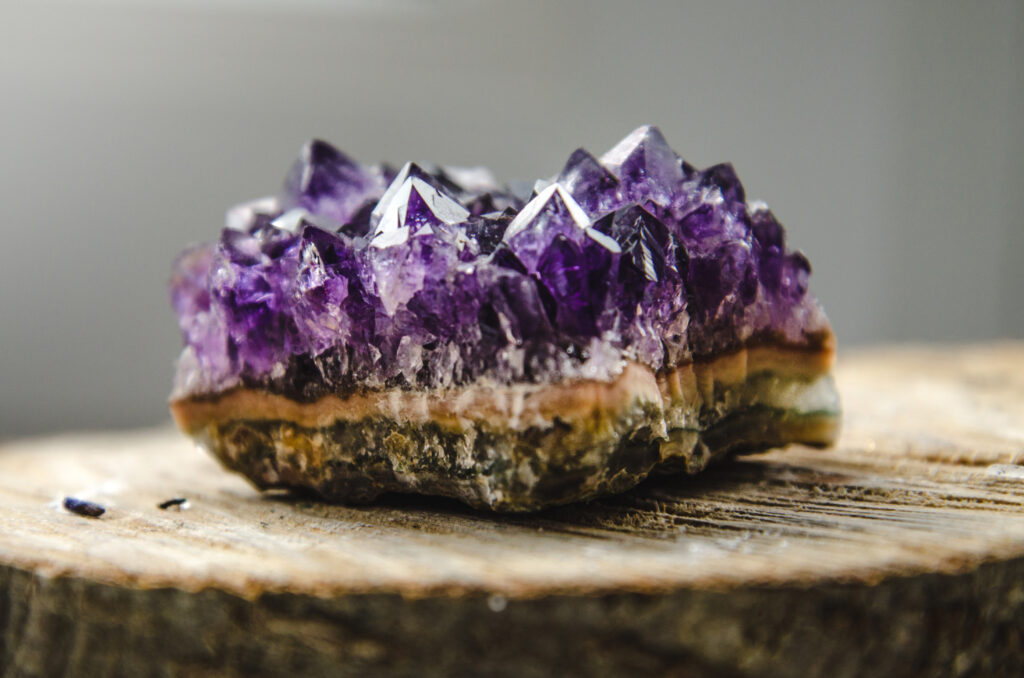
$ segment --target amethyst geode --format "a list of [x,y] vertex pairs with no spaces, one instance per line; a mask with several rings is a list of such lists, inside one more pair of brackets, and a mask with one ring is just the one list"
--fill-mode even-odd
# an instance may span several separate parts
[[641,127],[600,158],[577,149],[558,175],[528,187],[499,185],[488,171],[407,164],[397,172],[386,166],[361,166],[322,140],[307,143],[278,195],[233,208],[218,242],[188,249],[175,264],[170,290],[185,342],[172,398],[178,423],[260,486],[306,486],[334,499],[368,499],[385,490],[448,494],[478,506],[516,510],[579,499],[632,486],[655,468],[696,470],[716,453],[757,449],[794,440],[823,445],[834,436],[837,407],[828,373],[833,341],[826,318],[807,288],[810,265],[802,253],[786,251],[782,227],[764,204],[749,203],[730,164],[697,170],[676,155],[655,127]]

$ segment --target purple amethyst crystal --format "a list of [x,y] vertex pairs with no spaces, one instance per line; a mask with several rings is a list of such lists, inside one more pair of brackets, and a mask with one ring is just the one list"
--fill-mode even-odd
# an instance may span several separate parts
[[364,202],[378,198],[385,179],[381,172],[364,169],[331,145],[319,140],[313,140],[304,146],[299,158],[292,167],[285,180],[280,200],[283,208],[300,207],[341,224],[348,223]]
[[487,170],[406,165],[399,171],[360,165],[324,141],[306,144],[277,195],[233,208],[219,242],[186,250],[175,263],[171,284],[172,303],[185,341],[175,389],[179,395],[209,393],[243,383],[274,384],[313,373],[330,388],[447,387],[485,377],[504,383],[519,381],[551,382],[582,375],[609,378],[629,359],[660,370],[763,338],[798,345],[827,330],[827,321],[806,285],[811,268],[803,254],[786,250],[783,228],[764,205],[746,203],[743,187],[730,164],[696,170],[679,158],[655,127],[640,127],[599,159],[580,148],[555,178],[536,182],[532,192],[500,187]]

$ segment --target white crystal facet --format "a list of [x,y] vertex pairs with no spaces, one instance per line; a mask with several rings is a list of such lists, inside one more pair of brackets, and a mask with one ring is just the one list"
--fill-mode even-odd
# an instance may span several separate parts
[[[407,241],[410,235],[409,227],[406,221],[408,206],[414,190],[440,222],[447,224],[457,224],[465,221],[470,213],[462,205],[442,193],[425,181],[417,177],[407,177],[396,191],[392,192],[390,186],[377,207],[383,206],[381,217],[374,230],[370,246],[384,248],[402,244]],[[390,192],[391,198],[384,204]]]
[[585,211],[564,187],[559,184],[555,183],[545,188],[520,211],[509,225],[504,235],[504,240],[508,240],[527,228],[540,214],[550,201],[557,198],[563,202],[575,224],[579,227],[585,229],[589,227],[591,222]]
[[644,125],[636,129],[620,141],[611,149],[601,156],[600,163],[615,173],[621,168],[622,164],[634,154],[639,146],[646,144],[655,135],[661,137],[660,131],[649,125]]
[[226,212],[226,227],[233,230],[246,231],[254,225],[258,216],[267,216],[278,213],[280,209],[279,200],[274,196],[269,196],[250,201],[233,206]]
[[471,167],[443,166],[443,171],[453,181],[467,191],[475,193],[481,193],[499,190],[499,185],[493,173],[487,167]]
[[301,228],[303,222],[312,216],[305,208],[294,208],[289,210],[272,221],[270,224],[276,228],[288,231],[292,233],[298,233]]

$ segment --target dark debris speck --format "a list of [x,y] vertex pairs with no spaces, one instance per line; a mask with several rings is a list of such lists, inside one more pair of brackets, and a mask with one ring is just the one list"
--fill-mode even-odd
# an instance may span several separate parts
[[107,511],[102,505],[92,502],[71,497],[66,497],[63,502],[63,507],[70,512],[86,517],[97,518],[103,515]]

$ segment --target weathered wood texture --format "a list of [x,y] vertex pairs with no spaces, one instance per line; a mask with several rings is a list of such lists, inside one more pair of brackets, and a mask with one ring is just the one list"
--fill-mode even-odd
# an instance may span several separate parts
[[[625,495],[523,517],[480,514],[448,501],[396,496],[370,507],[333,506],[284,495],[261,495],[171,431],[73,436],[9,443],[0,448],[0,675],[597,675],[1020,675],[1024,664],[1024,344],[955,348],[897,348],[841,357],[838,376],[846,413],[841,443],[828,451],[795,448],[744,458],[691,477],[660,478]],[[65,494],[100,501],[109,511],[99,520],[70,515],[58,505]],[[159,510],[156,504],[175,495],[189,497],[190,510]]]

